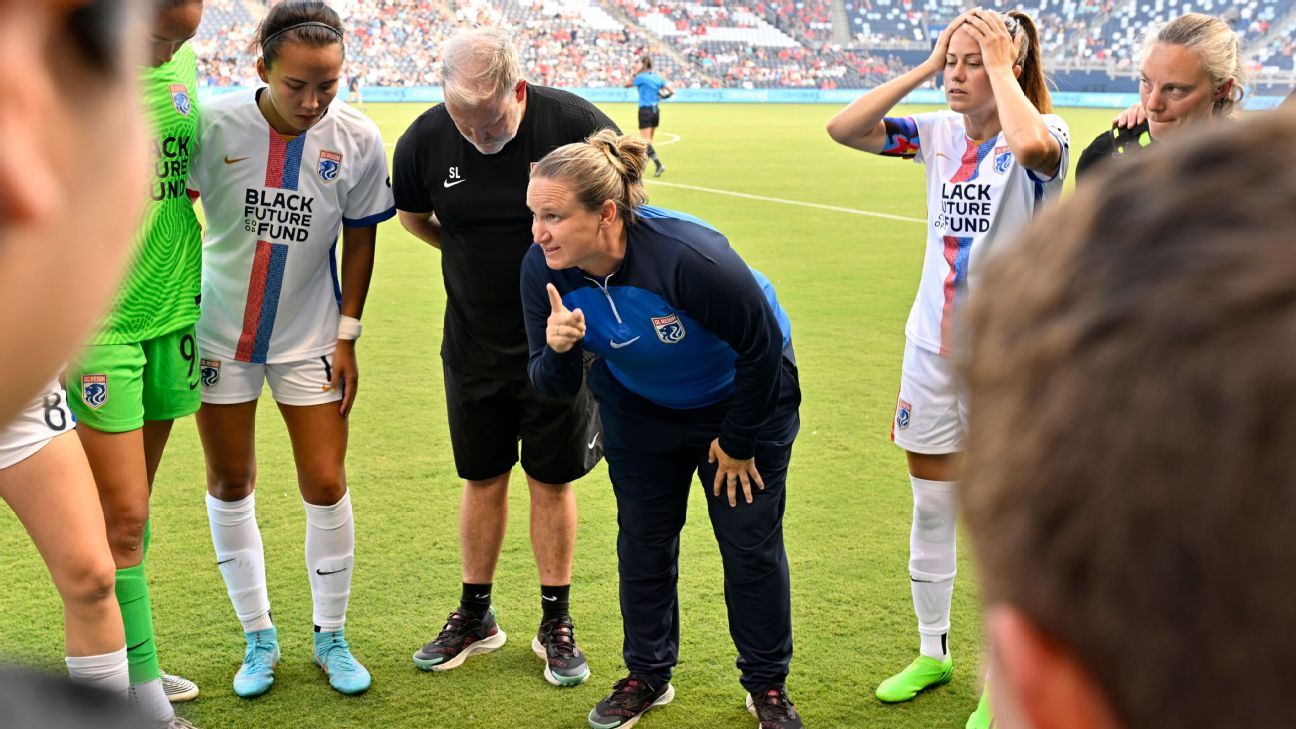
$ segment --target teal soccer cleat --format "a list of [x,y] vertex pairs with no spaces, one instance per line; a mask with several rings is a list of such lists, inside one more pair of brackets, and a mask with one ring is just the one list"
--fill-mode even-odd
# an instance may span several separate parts
[[334,689],[345,695],[356,695],[364,692],[371,686],[371,677],[369,673],[352,654],[342,630],[314,633],[314,652],[313,659],[324,671]]
[[245,633],[247,646],[243,662],[233,680],[233,690],[239,697],[249,698],[259,696],[269,690],[274,682],[274,672],[281,655],[275,627],[271,627],[267,629]]

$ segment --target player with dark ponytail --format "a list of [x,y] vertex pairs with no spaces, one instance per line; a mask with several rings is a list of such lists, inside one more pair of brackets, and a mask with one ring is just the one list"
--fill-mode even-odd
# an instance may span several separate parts
[[[344,634],[354,563],[354,519],[344,466],[348,437],[348,419],[359,381],[356,344],[374,262],[377,224],[395,215],[383,142],[376,124],[338,99],[344,56],[344,33],[338,14],[322,2],[283,2],[272,7],[257,32],[258,73],[266,87],[213,100],[202,120],[203,147],[190,180],[201,196],[208,224],[204,242],[204,294],[197,332],[202,351],[202,406],[197,419],[207,465],[207,507],[216,560],[246,638],[245,658],[232,683],[242,697],[258,696],[271,688],[280,651],[266,584],[264,551],[255,511],[256,468],[254,438],[257,403],[267,381],[289,432],[306,519],[305,557],[313,604],[313,656],[335,690],[350,695],[368,690],[372,677],[353,655]],[[343,245],[339,274],[335,247],[340,234]]]

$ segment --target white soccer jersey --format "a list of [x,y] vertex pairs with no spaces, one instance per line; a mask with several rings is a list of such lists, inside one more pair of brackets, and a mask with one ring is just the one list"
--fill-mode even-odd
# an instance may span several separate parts
[[282,363],[325,355],[335,347],[341,295],[335,254],[340,227],[370,227],[396,215],[384,147],[378,128],[372,121],[340,100],[334,100],[325,116],[308,131],[290,140],[273,130],[258,109],[254,91],[219,96],[202,107],[199,151],[193,162],[189,185],[201,195],[207,226],[204,237],[201,315],[196,331],[204,355],[255,363]]
[[992,250],[1010,241],[1027,223],[1044,202],[1061,194],[1069,160],[1069,131],[1065,121],[1053,114],[1043,115],[1051,133],[1059,141],[1062,155],[1058,174],[1049,180],[1041,177],[1019,164],[1001,134],[982,142],[967,137],[962,113],[944,110],[891,120],[900,129],[884,154],[908,156],[925,165],[928,191],[928,237],[920,286],[906,326],[906,336],[918,346],[945,356],[962,348],[954,324],[975,285],[980,264]]

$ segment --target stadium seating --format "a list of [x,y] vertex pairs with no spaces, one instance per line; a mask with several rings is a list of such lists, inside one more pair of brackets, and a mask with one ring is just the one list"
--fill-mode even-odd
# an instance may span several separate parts
[[[359,77],[365,85],[392,86],[435,85],[440,81],[440,44],[458,27],[482,23],[503,25],[516,34],[528,78],[540,84],[576,87],[622,86],[629,79],[637,57],[650,54],[656,69],[676,88],[867,88],[894,76],[926,56],[933,36],[968,4],[962,0],[841,0],[835,14],[832,3],[803,0],[515,0],[488,2],[483,0],[348,0],[340,3],[348,29],[348,74]],[[1188,10],[1220,14],[1243,36],[1252,68],[1271,86],[1292,82],[1296,49],[1296,0],[1027,0],[1020,5],[1038,20],[1046,63],[1065,90],[1130,90],[1130,78],[1143,37],[1151,26]],[[261,4],[255,0],[210,0],[195,46],[200,58],[200,84],[214,86],[256,83],[249,44]],[[846,28],[834,28],[835,18],[844,20]]]

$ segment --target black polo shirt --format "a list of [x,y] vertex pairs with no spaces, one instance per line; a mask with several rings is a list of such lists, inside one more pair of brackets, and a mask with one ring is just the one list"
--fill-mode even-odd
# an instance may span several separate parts
[[442,103],[421,114],[398,141],[393,162],[393,187],[397,209],[414,213],[435,213],[441,225],[442,270],[447,298],[441,355],[448,365],[471,374],[507,380],[527,379],[527,340],[520,297],[520,266],[532,242],[531,215],[525,201],[531,166],[558,146],[581,141],[602,128],[620,129],[603,113],[586,100],[565,91],[528,84],[525,112],[515,138],[495,155],[483,155],[459,133]]

